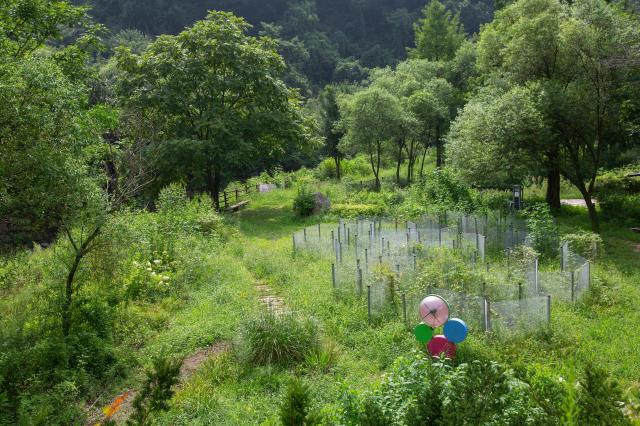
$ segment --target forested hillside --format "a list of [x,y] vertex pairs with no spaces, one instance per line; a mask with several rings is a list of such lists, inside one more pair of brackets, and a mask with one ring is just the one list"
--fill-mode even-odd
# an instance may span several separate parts
[[[287,77],[288,82],[300,87],[307,94],[329,82],[358,81],[366,77],[368,68],[392,65],[406,57],[406,48],[413,44],[413,25],[419,17],[424,4],[422,0],[239,0],[189,0],[181,1],[155,0],[142,2],[135,0],[89,0],[88,4],[93,5],[90,13],[116,33],[120,30],[135,29],[152,36],[165,33],[175,34],[196,20],[203,18],[210,9],[230,11],[244,18],[254,26],[252,33],[265,33],[281,40],[280,50],[290,68]],[[449,0],[446,5],[449,10],[460,15],[460,21],[468,34],[476,33],[482,23],[488,22],[493,18],[494,0]]]

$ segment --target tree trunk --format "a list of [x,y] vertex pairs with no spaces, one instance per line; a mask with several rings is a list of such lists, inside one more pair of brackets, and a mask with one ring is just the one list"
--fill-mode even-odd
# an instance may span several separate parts
[[398,149],[397,159],[396,174],[396,182],[399,186],[400,184],[400,170],[403,158],[402,153],[402,145],[400,145]]
[[219,171],[210,164],[207,168],[207,173],[206,180],[207,190],[213,202],[214,206],[216,210],[220,210],[220,203],[219,199],[220,189],[220,175]]
[[62,308],[62,333],[65,338],[69,335],[71,324],[71,307],[74,293],[73,284],[76,273],[83,256],[79,250],[75,255],[74,261],[67,276],[65,288],[65,297]]
[[414,168],[416,160],[416,150],[415,141],[412,140],[407,151],[408,162],[407,175],[407,184],[410,185],[413,179],[414,175]]
[[334,159],[336,167],[336,176],[337,180],[341,180],[341,165],[340,156],[335,154]]
[[556,210],[560,209],[560,170],[557,150],[548,151],[548,161],[549,161],[547,173],[547,182],[546,201],[550,208]]
[[62,332],[64,337],[68,337],[71,326],[71,310],[74,292],[74,287],[73,285],[76,273],[82,260],[91,250],[91,245],[101,231],[101,225],[98,225],[88,237],[78,247],[72,237],[71,231],[67,230],[67,235],[70,242],[75,250],[75,257],[66,279],[65,288],[65,297],[62,308]]
[[382,148],[380,144],[378,144],[377,147],[377,164],[375,172],[375,181],[376,191],[380,191],[381,187],[380,179],[379,177],[379,173],[381,165],[381,152]]
[[428,149],[429,148],[425,147],[423,152],[420,169],[420,178],[422,178],[424,173],[424,169],[425,161],[428,150]]
[[370,165],[371,165],[375,180],[375,190],[378,191],[380,190],[379,168],[380,166],[380,153],[378,148],[377,155],[377,166],[376,168],[376,163],[373,156],[374,155],[372,151],[369,152],[370,160]]
[[437,154],[436,163],[436,167],[441,168],[444,164],[444,159],[443,157],[444,151],[442,143],[440,136],[440,131],[439,127],[436,127],[436,151],[437,149],[436,156]]
[[592,229],[592,231],[599,234],[600,232],[599,219],[595,205],[592,201],[591,194],[587,194],[589,195],[585,197],[585,202],[587,206],[590,221]]

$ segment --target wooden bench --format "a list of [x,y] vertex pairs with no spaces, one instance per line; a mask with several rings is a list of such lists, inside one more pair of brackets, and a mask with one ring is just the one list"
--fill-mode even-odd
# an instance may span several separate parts
[[249,200],[245,200],[232,205],[225,209],[225,211],[230,212],[236,212],[245,207],[245,206],[249,204]]

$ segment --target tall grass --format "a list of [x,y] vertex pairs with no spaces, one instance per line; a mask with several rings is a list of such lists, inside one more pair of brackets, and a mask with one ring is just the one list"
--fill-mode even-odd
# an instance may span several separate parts
[[299,318],[293,314],[285,314],[277,315],[273,313],[265,313],[265,314],[247,322],[242,327],[240,345],[240,352],[243,358],[248,362],[255,365],[267,365],[290,366],[305,360],[308,354],[317,352],[319,348],[319,340],[317,323],[308,318]]

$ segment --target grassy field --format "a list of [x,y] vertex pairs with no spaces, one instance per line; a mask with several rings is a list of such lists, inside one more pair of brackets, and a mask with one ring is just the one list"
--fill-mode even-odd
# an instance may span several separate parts
[[[180,382],[166,412],[157,415],[157,424],[218,424],[222,425],[279,424],[278,411],[291,378],[298,377],[310,386],[311,406],[334,425],[349,392],[376,389],[399,357],[424,352],[400,318],[388,317],[383,321],[368,322],[366,300],[352,295],[336,295],[331,285],[330,260],[302,251],[293,254],[291,235],[303,227],[337,220],[336,213],[301,219],[291,209],[297,190],[295,186],[262,194],[252,194],[248,208],[219,220],[207,200],[194,200],[157,212],[126,212],[114,219],[100,254],[89,258],[80,276],[82,300],[99,300],[102,305],[90,305],[91,321],[111,330],[110,346],[92,348],[98,355],[114,351],[116,362],[87,356],[87,361],[110,369],[93,381],[80,380],[58,366],[65,387],[52,391],[46,386],[25,388],[49,397],[36,407],[50,419],[65,418],[56,411],[61,404],[81,404],[94,422],[102,420],[101,409],[126,389],[139,390],[145,378],[144,370],[156,357],[176,357],[186,359]],[[460,347],[455,364],[476,360],[496,360],[514,369],[521,378],[533,373],[555,380],[577,376],[588,365],[599,365],[621,383],[627,399],[638,400],[640,389],[640,270],[640,236],[621,226],[603,222],[604,250],[593,269],[591,290],[575,305],[553,302],[551,325],[538,331],[506,336],[474,330]],[[3,365],[8,375],[12,365],[26,366],[25,380],[43,373],[39,356],[48,359],[58,353],[56,347],[35,348],[23,361],[21,353],[31,344],[20,335],[51,315],[65,270],[59,259],[65,249],[63,240],[50,248],[6,257],[0,269],[3,285],[0,307],[5,336],[28,346],[16,351],[5,345],[3,351],[16,359]],[[247,336],[267,317],[266,296],[281,310],[312,323],[314,349],[293,362],[272,364],[251,359]],[[337,205],[381,209],[392,214],[399,200],[410,196],[408,191],[386,190],[379,194],[355,189],[359,177],[350,183],[306,180],[311,189],[326,192]],[[589,229],[585,209],[564,206],[557,219],[561,234]],[[55,321],[32,337],[35,342],[47,342],[56,332]],[[131,398],[114,418],[121,423],[131,411]],[[544,191],[529,190],[529,197],[539,197]],[[155,281],[167,273],[169,281]],[[138,287],[144,294],[130,293]]]
[[[276,424],[277,409],[284,387],[291,375],[303,376],[310,385],[316,408],[332,413],[339,395],[347,388],[364,388],[376,382],[397,356],[421,349],[401,322],[392,321],[371,326],[367,323],[366,309],[361,298],[335,300],[328,275],[329,262],[304,253],[292,256],[291,233],[320,219],[301,220],[294,216],[290,206],[296,191],[289,189],[253,196],[249,208],[226,220],[240,231],[240,237],[229,245],[212,269],[230,270],[223,280],[232,283],[221,296],[213,283],[210,289],[200,289],[196,304],[176,317],[165,333],[159,335],[149,346],[152,351],[167,344],[178,345],[178,350],[186,354],[186,348],[196,348],[199,336],[204,341],[227,339],[239,346],[240,328],[264,313],[254,289],[257,284],[266,284],[281,298],[288,309],[315,319],[318,323],[323,356],[307,360],[294,368],[254,366],[243,361],[239,350],[232,350],[209,360],[178,392],[172,402],[172,408],[162,419],[163,424]],[[640,367],[640,313],[636,308],[640,302],[640,236],[605,222],[603,229],[606,251],[595,267],[593,290],[577,305],[553,304],[552,326],[547,330],[508,339],[491,337],[476,332],[462,345],[460,359],[467,359],[482,355],[504,361],[517,368],[533,368],[562,376],[591,362],[604,367],[631,392],[639,385]],[[586,212],[578,208],[564,208],[558,221],[563,232],[588,228]],[[220,309],[230,302],[233,310],[220,315]]]

